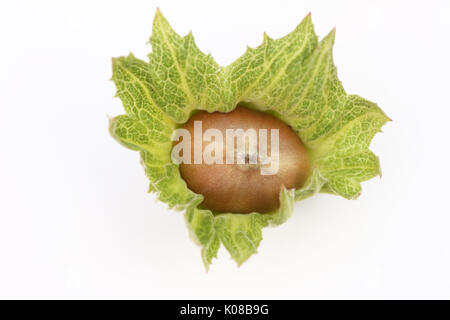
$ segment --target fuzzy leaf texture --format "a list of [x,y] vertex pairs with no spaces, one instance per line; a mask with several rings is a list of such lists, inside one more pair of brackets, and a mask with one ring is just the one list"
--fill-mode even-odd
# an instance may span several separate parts
[[[338,79],[332,56],[335,31],[331,32],[319,42],[309,15],[288,35],[279,39],[272,39],[264,33],[263,43],[258,48],[248,48],[244,54],[229,66],[221,68],[211,56],[201,52],[195,44],[192,34],[181,37],[170,26],[159,10],[156,11],[151,39],[152,52],[148,56],[148,63],[131,55],[112,59],[113,74],[112,78],[117,88],[117,96],[121,99],[126,113],[110,120],[110,134],[126,148],[139,151],[142,164],[150,181],[149,191],[158,193],[158,199],[168,204],[170,208],[185,210],[185,218],[192,239],[201,246],[201,255],[207,270],[222,243],[234,260],[240,265],[256,252],[262,237],[262,228],[271,225],[278,225],[286,221],[292,213],[294,201],[302,200],[319,192],[324,192],[342,196],[348,199],[355,199],[361,192],[361,182],[380,174],[379,159],[368,149],[372,138],[389,119],[377,105],[358,96],[347,94]],[[238,103],[250,105],[258,110],[275,115],[293,128],[307,148],[312,168],[310,175],[304,186],[296,190],[283,190],[280,194],[281,207],[273,212],[262,214],[257,213],[243,214],[236,213],[218,214],[198,207],[204,197],[189,190],[179,171],[178,165],[171,162],[171,134],[175,128],[189,119],[193,111],[200,110],[228,112],[233,110]]]

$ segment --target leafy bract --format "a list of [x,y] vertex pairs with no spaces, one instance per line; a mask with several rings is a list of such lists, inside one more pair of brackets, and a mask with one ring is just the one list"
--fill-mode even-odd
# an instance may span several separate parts
[[[200,245],[204,264],[207,269],[222,243],[239,265],[256,252],[262,237],[262,228],[271,225],[280,225],[291,216],[294,200],[301,200],[320,192],[335,194],[350,199],[356,198],[362,192],[360,183],[379,174],[379,160],[368,148],[373,137],[389,119],[377,105],[358,96],[346,94],[338,78],[332,57],[335,30],[320,41],[314,31],[310,15],[306,16],[293,32],[280,39],[273,39],[264,34],[263,44],[256,48],[248,48],[244,54],[229,66],[221,68],[211,56],[200,52],[191,33],[183,37],[176,34],[158,9],[155,16],[151,39],[152,51],[148,56],[148,63],[132,56],[113,58],[113,80],[117,88],[117,95],[122,101],[126,113],[110,120],[110,134],[126,147],[140,152],[141,160],[150,181],[149,191],[157,193],[160,200],[166,202],[170,208],[185,210],[185,218],[192,239]],[[291,190],[283,189],[280,194],[280,209],[264,214],[215,213],[199,207],[204,197],[189,190],[179,171],[178,165],[171,162],[172,136],[173,130],[187,121],[195,110],[230,112],[238,103],[247,104],[255,109],[273,114],[292,127],[306,146],[312,167],[308,180],[301,189]]]

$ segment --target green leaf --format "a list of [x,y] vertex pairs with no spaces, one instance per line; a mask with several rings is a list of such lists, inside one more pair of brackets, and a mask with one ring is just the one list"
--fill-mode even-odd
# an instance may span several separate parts
[[[117,95],[122,101],[126,113],[110,120],[110,133],[116,140],[129,149],[139,151],[142,164],[150,181],[149,192],[156,192],[159,199],[175,209],[185,210],[185,218],[191,238],[200,246],[202,259],[207,270],[222,244],[239,266],[255,253],[262,239],[262,229],[270,225],[275,226],[285,222],[292,214],[294,201],[302,200],[319,192],[335,194],[350,199],[356,198],[361,193],[361,182],[380,174],[379,158],[368,149],[372,138],[389,119],[377,105],[358,96],[347,94],[338,78],[332,56],[335,34],[334,29],[319,42],[309,14],[289,35],[275,40],[264,34],[263,43],[256,48],[248,48],[245,53],[229,66],[220,67],[209,54],[205,54],[198,49],[191,32],[182,38],[170,26],[158,9],[153,24],[153,31],[150,40],[152,51],[148,56],[148,63],[131,55],[113,59],[113,80],[117,88]],[[275,115],[293,128],[307,147],[312,169],[308,179],[302,188],[295,190],[282,190],[280,194],[281,207],[273,212],[263,214],[215,213],[200,207],[203,197],[189,190],[179,171],[178,165],[171,162],[172,134],[174,129],[186,122],[196,110],[230,112],[238,103]]]
[[184,37],[180,37],[170,26],[159,10],[157,10],[153,24],[153,31],[150,41],[153,51],[148,55],[151,68],[151,73],[153,77],[152,86],[155,100],[162,110],[178,123],[183,123],[188,120],[193,110],[198,109],[213,111],[230,111],[234,107],[231,94],[226,90],[225,79],[218,65],[211,56],[201,52],[196,45],[191,32]]
[[327,179],[323,177],[319,169],[318,168],[314,168],[311,173],[304,185],[301,189],[299,189],[295,190],[295,200],[299,201],[307,198],[321,191],[323,187],[328,181]]
[[294,129],[307,147],[313,166],[317,169],[322,181],[328,181],[322,184],[324,191],[342,196],[349,199],[356,198],[361,190],[360,183],[377,175],[379,171],[379,161],[368,149],[371,139],[389,119],[377,105],[355,95],[347,95],[338,79],[332,56],[332,51],[335,35],[335,29],[318,43],[309,14],[292,33],[275,41],[265,35],[263,44],[255,49],[248,49],[246,53],[232,64],[224,69],[230,80],[238,101],[244,101],[248,106],[274,114]]
[[122,101],[127,115],[121,115],[111,119],[109,128],[111,135],[123,145],[131,149],[140,151],[141,161],[145,168],[145,172],[150,180],[150,190],[158,192],[160,200],[165,202],[171,207],[182,209],[200,197],[189,190],[181,177],[177,166],[171,162],[170,152],[172,147],[171,134],[175,128],[175,124],[168,115],[159,108],[153,97],[151,72],[148,64],[135,58],[131,53],[129,56],[113,59],[113,74],[112,79],[115,83],[117,88],[117,95]]
[[278,225],[286,221],[292,213],[295,193],[294,190],[289,190],[283,189],[280,195],[280,208],[270,213],[260,214],[255,212],[246,214],[226,213],[214,214],[209,210],[200,209],[195,205],[187,209],[186,214],[186,220],[192,239],[202,247],[202,258],[207,270],[213,258],[216,257],[220,243],[223,243],[225,247],[229,252],[234,260],[240,265],[256,252],[262,237],[262,228],[271,225]]

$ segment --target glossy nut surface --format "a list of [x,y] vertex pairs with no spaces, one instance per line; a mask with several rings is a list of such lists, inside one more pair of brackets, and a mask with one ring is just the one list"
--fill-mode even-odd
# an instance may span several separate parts
[[[279,195],[283,186],[288,189],[302,187],[309,174],[310,165],[306,149],[298,136],[290,127],[275,117],[264,113],[237,106],[232,112],[226,113],[215,112],[211,113],[201,111],[192,116],[182,127],[189,131],[191,139],[191,155],[194,159],[194,121],[202,121],[202,133],[211,128],[221,130],[223,137],[226,137],[226,129],[241,129],[246,130],[252,128],[259,132],[258,129],[267,129],[268,139],[267,143],[268,149],[267,155],[271,156],[271,129],[278,129],[279,138],[278,167],[276,174],[266,175],[261,174],[261,166],[269,166],[266,163],[251,164],[249,158],[254,156],[250,151],[245,156],[245,164],[226,164],[227,143],[223,143],[223,164],[207,164],[203,161],[199,164],[180,163],[180,169],[181,175],[191,190],[204,196],[202,206],[215,212],[247,213],[254,212],[265,213],[276,209],[280,206]],[[200,141],[203,151],[211,141]],[[258,148],[261,141],[258,138]]]

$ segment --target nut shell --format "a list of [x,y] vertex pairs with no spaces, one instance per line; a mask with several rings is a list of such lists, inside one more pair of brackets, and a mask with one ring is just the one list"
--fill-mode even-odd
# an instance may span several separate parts
[[[279,208],[280,204],[279,195],[283,187],[288,189],[301,187],[308,177],[310,168],[308,155],[305,147],[295,132],[286,124],[274,116],[261,112],[237,106],[234,110],[228,113],[200,111],[191,117],[188,122],[182,126],[190,132],[191,142],[191,159],[194,159],[194,121],[202,121],[202,133],[211,128],[219,129],[225,139],[227,129],[268,129],[268,152],[270,156],[270,129],[279,129],[279,153],[278,172],[273,175],[262,175],[260,165],[250,164],[226,164],[225,155],[226,144],[223,145],[224,164],[191,164],[181,163],[179,169],[190,190],[204,196],[202,206],[215,212],[247,213],[254,212],[265,213]],[[203,141],[202,151],[211,142]]]

